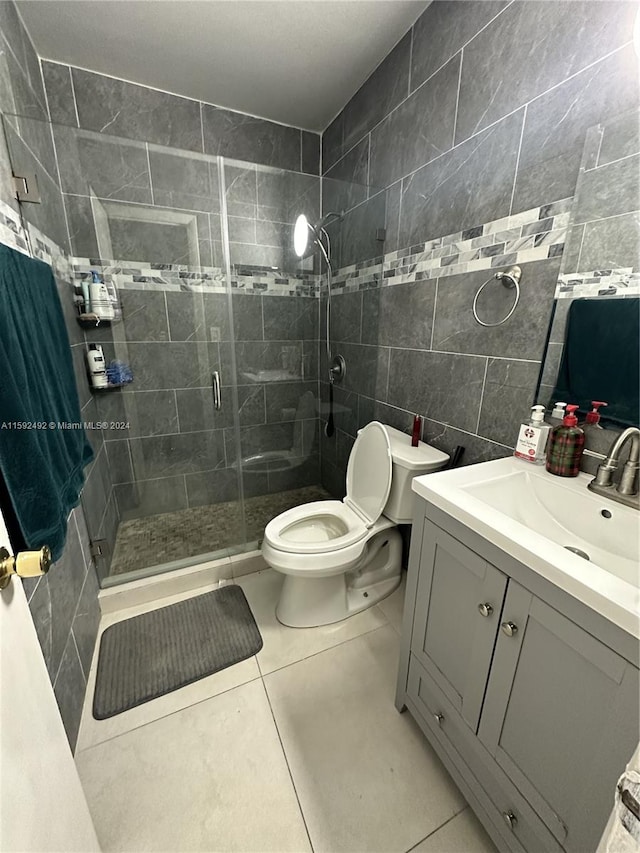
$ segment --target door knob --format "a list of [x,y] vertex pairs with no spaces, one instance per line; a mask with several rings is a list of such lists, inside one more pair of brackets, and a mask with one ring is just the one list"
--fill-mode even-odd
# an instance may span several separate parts
[[37,551],[22,551],[15,557],[11,556],[5,548],[0,548],[0,589],[6,588],[14,574],[23,577],[35,577],[47,573],[51,564],[51,552],[48,546],[44,546]]
[[493,613],[493,608],[491,604],[487,603],[479,603],[478,606],[478,610],[483,617],[488,617]]
[[444,715],[441,713],[434,713],[434,717],[438,725],[442,725],[442,723],[444,720]]
[[514,636],[518,630],[517,626],[513,622],[510,621],[502,623],[501,627],[504,634],[510,637]]
[[509,811],[501,813],[507,825],[512,830],[514,829],[517,823],[517,818],[513,811],[509,810]]

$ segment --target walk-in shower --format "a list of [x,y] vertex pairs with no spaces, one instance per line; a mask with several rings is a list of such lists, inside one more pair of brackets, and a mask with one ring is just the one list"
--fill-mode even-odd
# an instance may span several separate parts
[[[36,160],[22,146],[14,128],[22,119],[8,117],[4,128],[15,174],[37,172],[43,202],[25,211],[32,242],[49,240],[58,276],[68,284],[65,306],[82,412],[96,456],[87,472],[82,502],[102,586],[256,549],[269,519],[300,503],[330,497],[322,485],[323,421],[333,423],[333,404],[326,408],[325,395],[333,396],[331,306],[332,275],[351,262],[346,247],[355,232],[342,236],[342,214],[322,212],[323,197],[330,211],[349,211],[370,196],[366,187],[297,172],[131,140],[69,126],[43,123],[33,138],[53,140]],[[91,388],[85,369],[86,349],[100,344],[107,362],[123,362],[133,371],[133,382],[122,387]],[[77,313],[85,282],[104,282],[116,295],[121,315],[95,323]],[[303,214],[307,245],[301,253],[295,222]],[[324,450],[335,463],[336,436]],[[64,226],[49,235],[46,220]]]

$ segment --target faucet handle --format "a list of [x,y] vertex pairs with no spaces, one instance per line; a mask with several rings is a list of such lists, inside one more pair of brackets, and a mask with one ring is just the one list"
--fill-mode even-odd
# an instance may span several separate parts
[[612,486],[612,476],[618,467],[616,462],[611,460],[609,456],[605,461],[598,466],[594,480],[592,482],[596,485],[606,487]]

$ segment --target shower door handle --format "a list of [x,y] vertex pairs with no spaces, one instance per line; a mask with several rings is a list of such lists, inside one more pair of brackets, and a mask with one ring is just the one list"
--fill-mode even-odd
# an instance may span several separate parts
[[212,381],[214,401],[214,408],[219,411],[221,407],[221,392],[220,375],[219,371],[214,371],[212,374]]

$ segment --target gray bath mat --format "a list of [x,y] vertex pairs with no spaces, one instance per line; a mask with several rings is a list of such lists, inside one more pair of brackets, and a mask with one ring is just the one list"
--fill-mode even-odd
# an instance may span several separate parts
[[106,629],[101,638],[92,716],[99,720],[110,717],[196,681],[255,655],[262,647],[263,641],[243,592],[239,586],[231,585],[120,622]]

